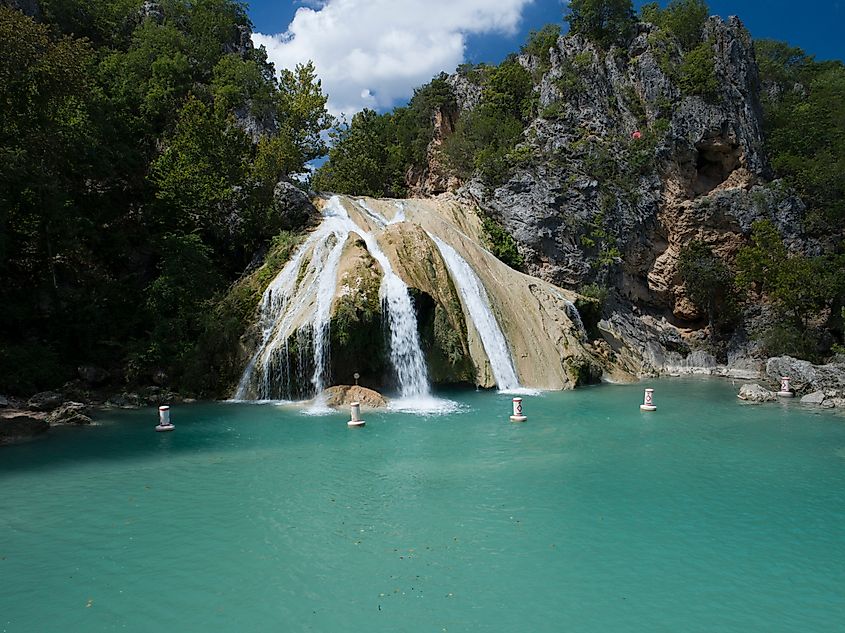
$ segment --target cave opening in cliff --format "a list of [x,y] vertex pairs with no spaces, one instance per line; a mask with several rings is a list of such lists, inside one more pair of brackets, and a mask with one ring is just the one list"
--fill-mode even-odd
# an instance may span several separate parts
[[696,176],[693,188],[695,194],[699,195],[708,193],[726,181],[740,163],[740,152],[739,147],[725,142],[720,139],[699,143],[696,147],[697,152],[696,163]]

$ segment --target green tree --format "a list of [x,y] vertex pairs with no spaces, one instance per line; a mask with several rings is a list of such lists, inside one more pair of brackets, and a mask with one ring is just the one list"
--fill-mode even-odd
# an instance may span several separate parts
[[656,25],[672,33],[681,45],[683,50],[690,51],[701,43],[704,24],[709,14],[709,6],[702,0],[672,0],[665,9],[661,9],[657,2],[651,2],[642,6],[640,13],[642,20]]
[[738,285],[747,290],[753,290],[767,297],[783,320],[786,327],[795,330],[804,330],[823,313],[831,310],[838,311],[845,293],[845,255],[833,253],[812,257],[790,255],[777,229],[770,220],[762,220],[754,223],[751,238],[751,243],[740,250],[736,259]]
[[808,208],[806,227],[817,234],[840,232],[845,228],[845,65],[840,61],[818,62],[798,49],[779,42],[761,41],[755,43],[763,81],[770,87],[763,95],[764,125],[766,148],[776,174],[798,191]]
[[571,0],[569,4],[569,11],[565,18],[570,26],[570,32],[584,35],[604,47],[608,47],[613,44],[621,44],[629,35],[635,20],[633,6],[631,0]]
[[550,49],[557,47],[557,42],[560,36],[560,26],[556,24],[546,24],[538,31],[532,30],[529,35],[527,40],[520,49],[520,53],[532,55],[539,60],[539,71],[540,75],[546,72],[550,67],[551,62],[550,57]]
[[395,130],[389,115],[380,115],[368,108],[354,115],[350,123],[340,125],[331,133],[334,143],[329,152],[329,160],[315,173],[312,183],[315,189],[357,195],[380,196],[400,194],[404,192],[404,161],[394,137]]
[[159,202],[159,221],[165,229],[189,232],[197,230],[213,236],[221,243],[225,240],[227,229],[226,205],[238,192],[237,188],[243,183],[251,150],[249,139],[232,121],[216,113],[198,99],[190,97],[181,110],[175,132],[166,149],[151,165],[151,178],[157,189],[156,196]]
[[733,285],[734,277],[727,265],[715,255],[710,247],[699,241],[692,241],[681,250],[678,265],[680,274],[689,297],[698,308],[706,315],[709,325],[720,327],[730,323],[735,315],[735,306]]

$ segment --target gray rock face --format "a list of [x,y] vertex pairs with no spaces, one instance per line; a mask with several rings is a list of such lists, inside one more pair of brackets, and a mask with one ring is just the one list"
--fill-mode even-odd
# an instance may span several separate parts
[[9,406],[9,400],[4,396],[0,395],[0,407],[4,408]]
[[482,88],[477,82],[473,82],[463,75],[456,73],[446,79],[455,95],[459,110],[462,111],[474,109],[480,102],[482,94]]
[[27,405],[30,409],[41,411],[51,411],[63,404],[64,398],[61,393],[54,391],[47,391],[45,392],[40,392],[34,395],[28,400]]
[[741,386],[738,396],[742,400],[755,403],[769,402],[778,400],[776,394],[766,389],[755,383],[749,383]]
[[139,10],[139,14],[142,20],[151,20],[157,23],[161,23],[164,19],[164,10],[161,4],[153,0],[144,0],[144,1]]
[[287,230],[308,226],[319,221],[319,213],[306,193],[288,181],[280,181],[275,185],[273,201],[273,212],[279,215],[281,222],[281,228]]
[[[656,301],[656,308],[673,308],[677,281],[676,259],[680,244],[702,236],[691,229],[709,225],[715,233],[732,233],[719,250],[736,251],[738,241],[750,232],[752,222],[767,216],[794,234],[803,206],[788,192],[777,203],[768,187],[753,188],[769,174],[762,150],[761,110],[757,97],[759,80],[751,39],[738,20],[709,19],[705,35],[713,37],[715,68],[721,94],[713,103],[697,96],[686,96],[660,68],[650,25],[642,25],[628,50],[612,49],[604,54],[582,36],[562,36],[551,55],[551,67],[537,86],[541,115],[527,130],[525,144],[537,157],[492,192],[476,181],[465,187],[516,238],[531,273],[563,286],[576,286],[594,278],[596,251],[615,245],[625,260],[623,275],[615,281],[632,301]],[[653,148],[655,165],[640,172],[631,162],[633,152],[648,144],[630,139],[635,129],[659,128],[658,121],[669,127]],[[595,160],[604,151],[617,160],[616,174],[595,171]],[[596,231],[609,233],[604,245],[596,243]],[[681,50],[669,50],[670,58],[680,64]],[[662,164],[663,178],[657,176],[656,164]],[[520,60],[526,67],[533,67],[532,59]],[[455,78],[453,86],[467,82]]]
[[50,413],[47,417],[47,422],[51,425],[62,425],[66,424],[73,425],[86,425],[92,422],[90,415],[90,408],[85,404],[78,402],[68,401]]
[[808,361],[800,360],[787,356],[769,358],[766,367],[766,373],[773,380],[780,380],[781,375],[791,378],[791,386],[798,392],[810,393],[816,391],[822,392],[829,391],[836,393],[845,390],[845,364],[814,365]]
[[821,405],[825,399],[825,395],[823,391],[816,391],[807,395],[806,395],[801,398],[801,403],[804,404]]
[[257,116],[253,111],[249,103],[234,110],[235,123],[249,136],[254,143],[258,143],[262,137],[271,136],[277,133],[279,129],[277,122],[271,111],[266,112],[261,116]]

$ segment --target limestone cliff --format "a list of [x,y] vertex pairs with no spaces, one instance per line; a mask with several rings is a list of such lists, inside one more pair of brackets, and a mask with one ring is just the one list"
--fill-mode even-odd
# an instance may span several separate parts
[[[681,65],[682,51],[674,39],[661,37],[653,25],[639,24],[627,47],[603,51],[583,36],[563,35],[549,52],[548,63],[527,54],[517,59],[533,75],[539,115],[531,122],[514,154],[519,156],[507,181],[495,187],[474,178],[456,189],[458,194],[470,198],[515,237],[529,273],[557,285],[575,289],[594,281],[613,290],[602,328],[609,343],[627,348],[630,372],[658,373],[688,356],[691,340],[701,336],[702,316],[687,296],[677,268],[681,247],[697,239],[729,262],[749,236],[754,220],[772,219],[793,251],[812,249],[801,233],[802,202],[772,177],[763,150],[758,70],[751,38],[737,17],[707,19],[702,39],[712,48],[716,90],[710,95],[691,94],[683,88],[675,71]],[[440,112],[427,182],[416,183],[417,192],[437,192],[445,182],[436,148],[455,123],[441,121],[451,113]],[[460,109],[471,110],[480,100],[480,89],[458,74],[450,78]],[[743,342],[740,336],[733,347],[736,355]]]

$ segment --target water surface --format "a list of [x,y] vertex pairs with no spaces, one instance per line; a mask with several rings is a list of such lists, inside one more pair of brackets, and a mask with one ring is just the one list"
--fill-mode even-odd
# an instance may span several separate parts
[[643,385],[598,387],[524,397],[527,424],[509,424],[510,396],[489,392],[453,392],[445,395],[463,405],[459,412],[432,417],[396,412],[368,413],[365,429],[347,429],[345,414],[316,417],[274,405],[206,404],[172,407],[175,433],[156,434],[154,409],[102,413],[97,427],[55,429],[46,440],[0,450],[0,631],[310,631],[747,632],[842,631],[845,618],[845,417],[788,403],[754,406],[736,401],[737,387],[721,380],[654,380],[657,413],[640,413]]

